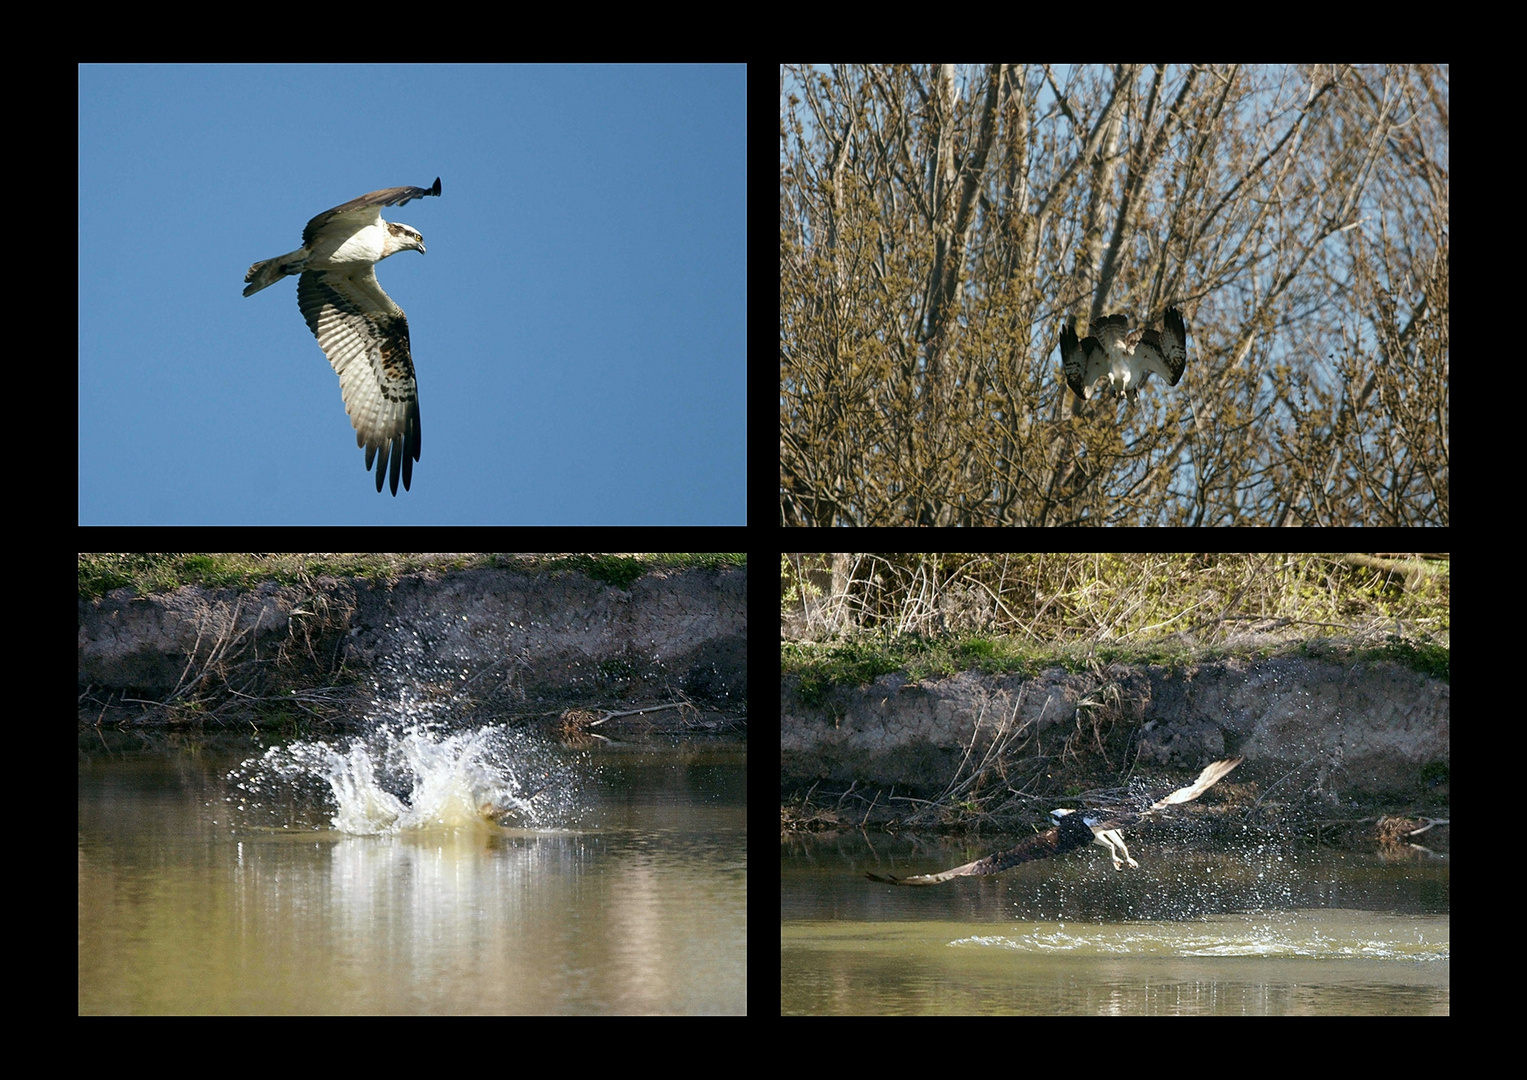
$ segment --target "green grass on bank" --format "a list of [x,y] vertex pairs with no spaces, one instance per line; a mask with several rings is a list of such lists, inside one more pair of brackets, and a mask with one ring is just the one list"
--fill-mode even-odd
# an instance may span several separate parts
[[421,570],[445,571],[478,568],[504,568],[535,574],[574,570],[623,589],[652,569],[746,566],[747,553],[78,553],[79,598],[92,599],[117,588],[131,588],[140,595],[168,592],[185,585],[249,588],[267,581],[297,585],[321,576],[386,579]]

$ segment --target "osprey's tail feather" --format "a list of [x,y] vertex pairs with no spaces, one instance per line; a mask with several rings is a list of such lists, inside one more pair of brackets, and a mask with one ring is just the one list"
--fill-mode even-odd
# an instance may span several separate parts
[[244,280],[249,283],[243,291],[243,296],[247,297],[275,283],[285,276],[302,273],[309,252],[304,248],[275,258],[257,262],[250,267]]

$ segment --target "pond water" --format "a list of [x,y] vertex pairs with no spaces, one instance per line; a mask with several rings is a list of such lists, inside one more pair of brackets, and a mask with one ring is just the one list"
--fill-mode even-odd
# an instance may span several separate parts
[[503,727],[460,732],[396,731],[390,739],[329,739],[221,752],[175,747],[84,755],[79,768],[79,1008],[82,1013],[571,1013],[742,1014],[746,1012],[746,775],[743,743],[603,744],[573,751],[554,743],[532,744]]
[[958,865],[989,849],[964,843],[843,833],[800,836],[784,846],[782,865],[781,1011],[786,1015],[865,1014],[1108,1015],[1445,1014],[1450,1012],[1450,864],[1445,854],[1415,848],[1390,853],[1318,850],[1248,833],[1240,845],[1216,853],[1166,828],[1129,844],[1142,866],[1118,873],[1094,846],[1059,858],[1028,862],[999,875],[962,878],[927,888],[900,888],[865,879],[865,871],[902,874]]

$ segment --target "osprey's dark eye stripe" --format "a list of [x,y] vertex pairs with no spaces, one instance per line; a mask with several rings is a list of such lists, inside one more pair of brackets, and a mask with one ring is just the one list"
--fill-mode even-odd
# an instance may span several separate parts
[[420,413],[406,315],[378,285],[374,264],[398,252],[408,250],[426,251],[422,235],[411,226],[382,220],[381,208],[441,194],[440,178],[430,187],[398,187],[375,191],[317,215],[304,228],[302,247],[285,255],[255,263],[246,274],[243,296],[250,296],[288,275],[299,275],[298,298],[300,310],[340,380],[343,397],[369,470],[376,461],[378,493],[387,477],[395,497],[400,473],[405,490],[410,487],[412,463],[420,458]]

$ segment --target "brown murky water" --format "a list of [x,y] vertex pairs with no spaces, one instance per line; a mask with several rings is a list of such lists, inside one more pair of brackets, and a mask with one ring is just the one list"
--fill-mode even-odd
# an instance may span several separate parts
[[577,821],[505,827],[493,821],[360,836],[328,828],[275,829],[228,822],[227,775],[242,759],[172,751],[82,760],[79,772],[79,1006],[81,1013],[746,1013],[746,746],[728,745],[695,750],[634,747],[593,751],[591,781],[579,786]]

